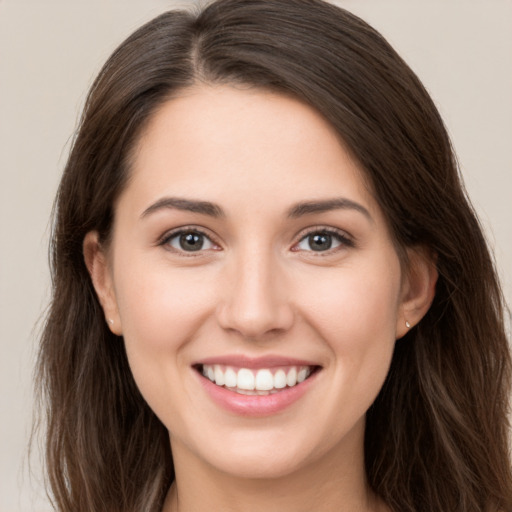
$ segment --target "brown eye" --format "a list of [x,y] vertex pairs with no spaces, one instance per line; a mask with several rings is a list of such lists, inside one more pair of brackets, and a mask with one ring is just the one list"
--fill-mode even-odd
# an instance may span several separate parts
[[341,233],[328,231],[316,231],[310,233],[302,238],[296,246],[295,250],[311,252],[325,252],[337,248],[341,246],[352,247],[353,243],[350,239]]
[[328,234],[315,234],[307,236],[307,242],[312,251],[322,251],[327,250],[331,248],[333,243],[333,239],[332,235]]
[[196,252],[198,251],[212,249],[214,246],[213,242],[205,235],[197,231],[188,230],[190,231],[184,231],[174,234],[166,240],[166,244],[179,251],[190,252]]

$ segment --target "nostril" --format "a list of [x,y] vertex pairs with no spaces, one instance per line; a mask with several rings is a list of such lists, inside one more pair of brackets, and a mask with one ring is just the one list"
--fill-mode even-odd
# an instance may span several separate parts
[[239,302],[229,305],[225,305],[218,309],[217,315],[218,323],[224,330],[237,333],[250,341],[257,341],[262,338],[279,335],[289,330],[293,324],[294,320],[293,312],[289,306],[285,304],[268,304],[246,303]]

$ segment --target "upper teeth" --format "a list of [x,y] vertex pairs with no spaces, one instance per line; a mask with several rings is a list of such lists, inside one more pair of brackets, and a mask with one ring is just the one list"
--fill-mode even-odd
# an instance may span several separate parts
[[291,387],[305,380],[311,373],[311,367],[307,366],[293,366],[285,368],[261,369],[255,370],[244,368],[237,369],[229,366],[213,365],[203,365],[202,371],[204,376],[217,385],[244,391],[268,391],[282,389],[287,386]]

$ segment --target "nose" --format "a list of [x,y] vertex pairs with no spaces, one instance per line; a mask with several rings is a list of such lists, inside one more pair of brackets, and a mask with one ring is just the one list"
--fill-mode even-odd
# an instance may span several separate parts
[[233,260],[229,266],[224,286],[223,298],[217,309],[217,316],[219,324],[223,329],[237,333],[245,338],[255,340],[282,333],[290,329],[294,320],[294,313],[290,298],[287,294],[286,279],[282,270],[271,254],[260,251],[248,251]]

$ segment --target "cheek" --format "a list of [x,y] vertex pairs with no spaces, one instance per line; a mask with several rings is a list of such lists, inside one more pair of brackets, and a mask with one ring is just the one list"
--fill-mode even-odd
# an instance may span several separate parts
[[141,345],[141,350],[169,351],[174,350],[191,335],[211,309],[213,302],[211,289],[204,284],[209,281],[201,270],[171,268],[167,265],[157,266],[153,264],[141,265],[141,272],[137,271],[137,266],[131,265],[131,271],[128,277],[117,281],[116,294],[124,337],[127,344]]
[[389,369],[395,343],[396,325],[400,293],[400,268],[398,262],[391,258],[382,264],[369,261],[367,265],[361,265],[343,268],[331,273],[328,279],[322,279],[309,283],[309,293],[302,295],[302,310],[307,317],[307,322],[312,325],[331,354],[328,371],[336,384],[337,402],[344,404],[343,412],[352,411],[351,416],[356,417],[363,415],[374,400],[381,388]]
[[391,337],[393,343],[399,306],[400,286],[400,273],[396,265],[380,267],[344,268],[329,273],[325,279],[316,279],[301,288],[309,293],[301,292],[302,312],[323,336],[339,349],[346,347],[348,354],[352,349],[368,347],[374,342]]
[[212,287],[205,286],[205,277],[200,271],[192,272],[188,269],[173,269],[166,265],[146,264],[142,262],[132,262],[119,262],[117,268],[121,269],[123,265],[129,265],[130,273],[119,272],[119,277],[116,282],[116,295],[129,365],[138,388],[149,405],[162,422],[170,428],[171,423],[175,429],[180,410],[192,407],[193,397],[188,396],[188,389],[182,384],[189,368],[185,360],[188,343],[195,336],[210,313],[213,302]]
[[398,265],[394,265],[392,260],[384,267],[377,266],[363,269],[345,269],[332,278],[330,283],[323,283],[315,295],[316,300],[311,300],[306,307],[310,312],[309,323],[313,325],[331,354],[329,365],[326,369],[333,383],[332,397],[337,406],[325,412],[332,424],[337,426],[329,439],[335,439],[340,430],[344,432],[359,419],[363,418],[382,387],[389,369],[395,344],[396,324],[400,293],[400,270]]

